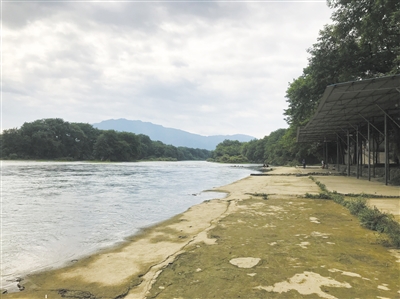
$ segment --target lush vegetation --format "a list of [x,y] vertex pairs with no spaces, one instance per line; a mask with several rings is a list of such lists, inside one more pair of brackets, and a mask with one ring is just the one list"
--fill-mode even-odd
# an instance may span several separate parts
[[227,140],[217,145],[216,149],[212,153],[209,161],[212,161],[224,163],[259,163],[277,165],[298,165],[304,158],[309,163],[318,163],[320,157],[316,154],[313,153],[314,147],[306,146],[295,142],[295,137],[290,136],[291,128],[287,129],[280,129],[271,133],[270,135],[258,140],[254,140],[247,142],[243,142]]
[[142,134],[138,135],[126,132],[117,132],[113,130],[100,130],[93,127],[92,125],[84,123],[70,123],[57,118],[55,119],[45,119],[39,120],[29,123],[24,123],[20,129],[14,129],[4,130],[1,136],[1,155],[2,159],[25,159],[80,160],[119,161],[154,160],[206,160],[210,155],[210,151],[202,149],[195,149],[184,147],[176,147],[171,145],[167,145],[159,141],[153,141],[147,136]]
[[247,163],[250,161],[243,155],[242,154],[242,148],[244,143],[237,141],[228,140],[224,140],[223,142],[217,145],[216,150],[212,151],[211,158],[208,159],[208,161],[224,163]]
[[[326,86],[337,83],[366,79],[400,73],[400,1],[384,0],[329,0],[327,5],[334,10],[331,17],[333,23],[324,27],[320,32],[317,42],[308,49],[310,56],[308,65],[304,68],[301,76],[290,83],[286,93],[288,107],[284,113],[290,128],[284,138],[293,139],[299,126],[305,125],[314,113],[324,92]],[[322,150],[322,144],[310,144],[304,150],[317,156]],[[295,146],[288,150],[294,154],[299,150]],[[335,153],[333,148],[328,152]]]
[[304,124],[312,116],[327,85],[343,82],[365,79],[400,73],[400,1],[386,0],[329,0],[327,5],[334,10],[331,17],[333,24],[327,25],[320,31],[317,43],[308,49],[310,56],[308,66],[303,69],[303,74],[289,85],[286,95],[288,107],[285,111],[286,119],[290,125],[298,126]]
[[[308,164],[317,162],[322,159],[322,150],[323,144],[296,144],[297,127],[305,125],[315,112],[326,86],[336,83],[359,80],[400,73],[400,1],[386,0],[331,0],[326,2],[333,11],[331,18],[333,23],[324,27],[320,32],[317,42],[308,49],[310,56],[308,64],[303,70],[302,75],[290,82],[286,94],[288,106],[284,113],[289,128],[285,130],[278,130],[260,140],[256,140],[240,145],[220,144],[211,159],[221,162],[232,162],[241,161],[264,162],[279,165],[300,163],[304,157]],[[335,155],[336,148],[328,148],[329,152]],[[400,138],[396,143],[400,144]]]

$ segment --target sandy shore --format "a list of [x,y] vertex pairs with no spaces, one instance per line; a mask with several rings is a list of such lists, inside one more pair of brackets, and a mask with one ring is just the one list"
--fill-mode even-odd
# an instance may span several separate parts
[[[360,226],[357,219],[341,206],[329,200],[305,199],[305,193],[318,194],[321,189],[305,174],[316,169],[288,168],[277,168],[266,176],[252,176],[215,190],[229,193],[226,198],[204,202],[169,220],[147,229],[118,247],[103,251],[63,268],[28,276],[20,284],[26,289],[21,292],[2,295],[6,298],[235,298],[309,298],[362,298],[400,298],[400,250],[386,248],[379,243],[379,235]],[[379,183],[338,176],[319,176],[314,174],[315,178],[327,186],[328,190],[343,193],[363,193],[395,196],[399,198],[381,199],[370,199],[370,204],[400,216],[400,193],[398,187],[385,186]]]

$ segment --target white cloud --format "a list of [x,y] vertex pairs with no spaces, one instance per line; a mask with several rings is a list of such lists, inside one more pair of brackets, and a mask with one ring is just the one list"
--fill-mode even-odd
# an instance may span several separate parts
[[3,107],[2,124],[4,129],[21,126],[25,122],[41,118],[60,117],[67,121],[87,122],[92,123],[111,118],[138,119],[205,135],[245,133],[260,138],[279,128],[286,127],[282,114],[286,104],[284,96],[289,82],[300,75],[307,62],[307,48],[317,41],[318,32],[329,20],[330,12],[324,2],[317,3],[269,2],[260,3],[248,2],[161,2],[147,3],[136,2],[128,3],[42,3],[5,3],[3,9],[3,86]]

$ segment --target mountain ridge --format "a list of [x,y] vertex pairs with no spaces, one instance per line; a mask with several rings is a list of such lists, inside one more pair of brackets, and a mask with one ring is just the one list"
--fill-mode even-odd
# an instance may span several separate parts
[[152,122],[145,122],[138,120],[129,120],[122,118],[118,119],[111,119],[92,124],[95,127],[102,130],[113,130],[122,132],[123,131],[138,134],[143,134],[148,136],[155,141],[160,141],[166,144],[170,144],[176,146],[180,146],[192,148],[197,148],[210,150],[214,150],[218,144],[226,139],[233,140],[237,140],[241,142],[247,142],[256,138],[255,137],[243,134],[225,135],[217,135],[205,136],[188,132],[178,129],[165,127],[161,125],[150,123]]

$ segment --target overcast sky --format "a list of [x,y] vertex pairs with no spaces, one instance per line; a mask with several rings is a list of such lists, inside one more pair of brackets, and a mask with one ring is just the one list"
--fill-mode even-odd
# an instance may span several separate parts
[[123,118],[146,121],[203,135],[232,134],[241,133],[261,138],[280,128],[287,128],[283,113],[287,106],[285,95],[289,82],[301,75],[309,56],[306,50],[316,42],[320,30],[330,22],[331,11],[324,0],[314,1],[111,1],[92,2],[80,1],[2,2],[2,129],[19,128],[23,123],[45,118],[60,118],[70,122],[96,123],[103,120]]

